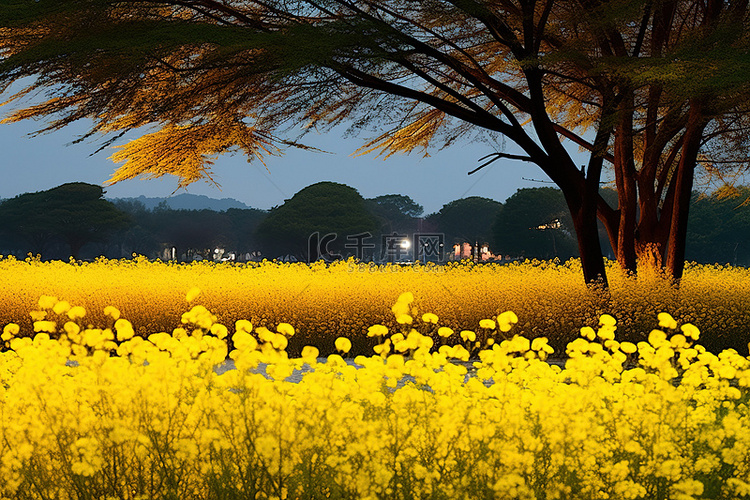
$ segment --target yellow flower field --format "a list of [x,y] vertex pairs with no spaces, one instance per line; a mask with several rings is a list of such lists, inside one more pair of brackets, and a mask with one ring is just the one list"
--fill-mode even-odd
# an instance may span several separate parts
[[29,315],[40,295],[50,295],[87,308],[89,321],[99,325],[104,321],[103,308],[114,303],[133,324],[136,334],[144,337],[154,332],[169,331],[178,326],[185,306],[185,291],[195,286],[201,290],[198,301],[212,311],[222,324],[232,324],[239,319],[247,319],[259,326],[272,327],[285,321],[298,329],[287,350],[297,356],[305,345],[314,345],[325,354],[334,351],[334,339],[342,335],[351,338],[354,354],[371,354],[374,343],[366,337],[367,327],[379,323],[393,329],[397,324],[389,309],[398,295],[407,289],[414,293],[416,308],[438,314],[442,326],[457,331],[478,329],[480,319],[492,318],[509,309],[520,317],[514,332],[532,339],[544,335],[559,352],[575,338],[581,325],[596,323],[600,314],[610,314],[618,320],[620,338],[636,341],[644,340],[657,312],[669,312],[679,321],[693,323],[706,333],[702,342],[714,353],[730,346],[745,354],[750,337],[746,328],[750,321],[750,271],[743,268],[688,265],[678,293],[657,277],[628,278],[614,271],[614,262],[609,265],[611,292],[609,299],[589,293],[583,283],[577,260],[561,265],[545,262],[527,262],[507,266],[458,263],[442,266],[372,266],[351,261],[325,265],[263,263],[246,265],[199,263],[187,265],[137,259],[76,264],[0,258],[0,325],[17,322],[29,332],[32,320]]
[[[748,408],[750,361],[731,349],[715,355],[696,344],[700,329],[663,312],[652,318],[652,327],[637,344],[618,340],[618,321],[607,313],[578,329],[576,338],[567,346],[565,367],[545,362],[553,350],[544,336],[531,340],[514,334],[522,319],[511,310],[479,320],[477,328],[454,332],[437,313],[418,307],[417,294],[404,292],[384,311],[397,325],[371,324],[363,334],[374,342],[377,354],[345,362],[352,342],[340,337],[333,342],[340,352],[321,359],[317,347],[304,347],[301,358],[290,358],[283,348],[298,335],[292,323],[258,326],[244,318],[225,325],[199,301],[203,290],[191,287],[179,296],[184,311],[175,329],[140,337],[120,309],[110,304],[95,311],[53,296],[43,296],[34,303],[32,331],[11,322],[3,327],[0,369],[0,498],[25,499],[482,499],[735,499],[750,497],[750,412]],[[228,356],[237,369],[216,370]],[[470,350],[478,357],[466,373]]]

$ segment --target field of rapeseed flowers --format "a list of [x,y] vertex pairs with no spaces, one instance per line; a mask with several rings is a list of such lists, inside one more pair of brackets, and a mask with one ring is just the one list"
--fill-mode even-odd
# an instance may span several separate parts
[[[750,497],[750,444],[748,400],[750,361],[731,350],[715,356],[697,344],[699,329],[662,312],[645,340],[637,344],[616,341],[617,321],[609,314],[580,329],[578,338],[567,346],[568,363],[563,367],[544,362],[552,350],[545,338],[486,341],[469,375],[465,363],[478,338],[475,330],[460,331],[458,344],[437,346],[427,333],[436,329],[441,340],[454,336],[436,314],[416,311],[414,293],[402,293],[389,310],[399,328],[375,324],[366,333],[377,342],[375,355],[347,362],[337,353],[321,359],[317,348],[305,347],[300,358],[292,359],[283,350],[296,331],[286,322],[269,329],[244,320],[225,326],[205,307],[197,304],[181,316],[179,328],[141,338],[116,307],[106,306],[99,328],[91,327],[89,310],[43,295],[33,311],[33,335],[12,322],[3,328],[0,371],[0,497],[19,499],[302,499],[306,498],[397,499],[726,499]],[[520,318],[510,311],[480,321],[480,329],[511,335]],[[343,356],[352,343],[342,336],[333,342]],[[229,356],[237,369],[215,370]],[[201,292],[194,288],[184,298],[196,302]],[[301,381],[289,381],[290,374],[302,370]]]
[[[72,264],[0,259],[0,276],[6,277],[0,323],[0,499],[272,499],[340,498],[363,499],[719,499],[750,498],[750,361],[733,349],[713,352],[698,344],[710,340],[716,331],[737,333],[721,341],[745,342],[747,273],[742,269],[691,266],[678,292],[655,277],[614,277],[610,296],[587,292],[575,266],[532,262],[507,267],[464,264],[436,268],[361,267],[353,262],[314,266],[265,263],[253,267],[205,264],[185,266],[138,260]],[[565,364],[548,362],[549,357],[566,358]],[[235,369],[222,369],[229,359]]]
[[479,320],[494,317],[509,309],[520,317],[514,333],[533,339],[545,335],[557,352],[563,352],[567,343],[575,339],[580,326],[595,323],[601,314],[610,314],[618,320],[620,339],[640,342],[653,325],[654,314],[669,311],[678,321],[693,323],[706,333],[702,342],[713,352],[732,347],[745,354],[750,336],[750,271],[743,268],[692,265],[687,268],[678,294],[668,283],[654,276],[635,279],[620,275],[609,266],[611,293],[608,299],[589,292],[583,284],[577,260],[561,265],[545,262],[528,262],[505,266],[456,263],[444,266],[372,266],[351,261],[325,265],[261,263],[244,265],[200,263],[186,265],[139,259],[76,264],[0,258],[0,274],[5,284],[0,291],[0,326],[14,321],[30,332],[32,319],[28,314],[42,293],[86,307],[94,325],[104,322],[103,308],[114,303],[129,320],[139,336],[172,329],[180,324],[186,290],[196,286],[202,291],[200,301],[225,325],[246,318],[256,325],[271,328],[284,321],[295,326],[297,333],[286,350],[296,356],[305,345],[314,345],[324,354],[334,352],[334,339],[345,335],[353,340],[352,354],[370,354],[375,343],[365,335],[369,326],[379,323],[393,329],[397,324],[389,308],[405,289],[415,293],[415,307],[438,314],[442,325],[458,331],[477,328]]

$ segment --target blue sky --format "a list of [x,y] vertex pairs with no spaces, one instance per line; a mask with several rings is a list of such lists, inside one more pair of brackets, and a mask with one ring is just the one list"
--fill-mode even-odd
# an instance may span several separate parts
[[[352,157],[352,153],[364,142],[364,138],[342,138],[340,133],[333,132],[323,135],[308,134],[303,142],[330,152],[330,154],[290,149],[284,156],[266,158],[267,169],[259,162],[248,163],[242,155],[222,156],[216,161],[213,170],[222,190],[201,181],[188,187],[187,192],[216,198],[231,197],[253,207],[265,209],[278,205],[306,186],[321,181],[335,181],[354,187],[366,198],[395,193],[407,195],[425,207],[425,214],[434,212],[450,201],[470,196],[481,196],[503,201],[521,187],[538,187],[546,184],[522,179],[547,179],[536,166],[518,161],[500,160],[470,176],[466,173],[477,167],[479,159],[493,151],[489,146],[477,143],[458,144],[424,158],[419,154],[393,156],[385,161],[374,156]],[[117,167],[108,157],[113,153],[112,148],[92,155],[100,146],[96,141],[70,144],[87,130],[86,123],[76,124],[57,132],[34,137],[27,135],[42,125],[36,121],[0,125],[0,148],[2,152],[0,198],[9,198],[21,193],[48,189],[66,182],[79,181],[102,185]],[[142,195],[153,197],[168,196],[177,188],[176,178],[167,177],[157,180],[134,180],[107,187],[107,197],[128,197]]]

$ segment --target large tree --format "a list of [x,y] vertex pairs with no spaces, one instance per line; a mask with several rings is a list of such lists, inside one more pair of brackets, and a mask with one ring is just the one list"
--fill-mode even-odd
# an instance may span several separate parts
[[408,196],[397,194],[388,194],[365,200],[369,211],[378,221],[381,235],[389,235],[393,233],[415,233],[419,228],[419,219],[422,215],[424,210],[423,207]]
[[267,217],[257,226],[257,236],[267,255],[291,254],[300,259],[316,260],[328,253],[340,255],[350,255],[365,252],[370,255],[375,244],[371,237],[378,225],[378,220],[368,211],[366,201],[354,188],[338,183],[325,181],[308,186],[297,193],[281,205],[270,210]]
[[0,218],[4,232],[21,237],[36,252],[44,253],[53,239],[59,239],[69,246],[71,256],[78,259],[81,248],[87,243],[105,241],[110,234],[129,225],[130,218],[103,197],[104,192],[101,186],[78,182],[66,184],[44,191],[19,195],[0,204]]
[[443,205],[439,211],[430,215],[429,219],[435,222],[439,231],[445,235],[446,243],[450,246],[455,243],[461,243],[465,242],[479,245],[492,240],[492,226],[503,207],[501,203],[488,198],[473,196],[455,200]]
[[[491,159],[510,158],[534,162],[561,188],[576,232],[585,280],[606,280],[596,219],[603,221],[620,265],[635,272],[638,259],[666,268],[676,279],[682,275],[689,200],[698,161],[714,167],[745,159],[747,149],[749,60],[746,0],[335,0],[266,2],[262,0],[9,0],[0,4],[0,84],[20,83],[20,99],[37,89],[47,92],[49,99],[17,111],[10,120],[49,116],[51,129],[81,118],[93,118],[93,132],[117,134],[151,125],[156,130],[126,144],[113,158],[124,163],[111,180],[178,174],[182,185],[210,176],[211,160],[218,154],[238,149],[253,157],[276,152],[276,147],[296,143],[296,125],[323,128],[349,122],[356,129],[372,126],[377,134],[361,151],[389,154],[448,144],[468,134],[492,141],[502,135],[523,152],[512,155],[497,151]],[[598,193],[604,167],[614,168],[619,206],[611,208]],[[585,166],[577,165],[562,143],[566,138],[591,153]]]

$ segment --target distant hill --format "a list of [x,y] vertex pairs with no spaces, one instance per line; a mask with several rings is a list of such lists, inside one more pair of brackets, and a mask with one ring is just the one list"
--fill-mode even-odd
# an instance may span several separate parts
[[248,209],[253,208],[233,198],[214,199],[204,195],[199,195],[184,193],[169,197],[146,197],[142,195],[138,197],[122,198],[111,198],[110,201],[122,200],[123,201],[134,201],[143,203],[148,210],[153,210],[160,202],[165,201],[169,207],[175,210],[200,210],[207,209],[215,211],[225,211],[231,208]]

